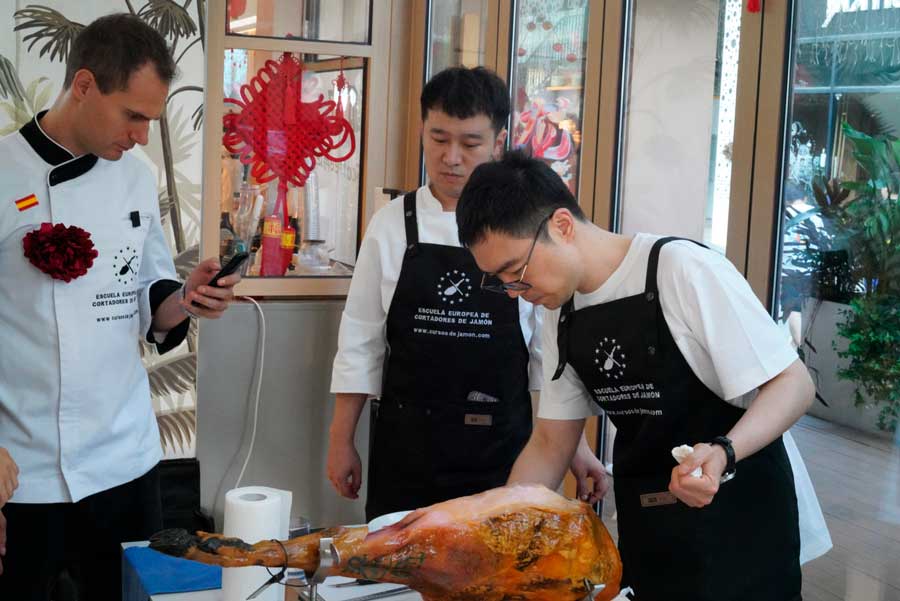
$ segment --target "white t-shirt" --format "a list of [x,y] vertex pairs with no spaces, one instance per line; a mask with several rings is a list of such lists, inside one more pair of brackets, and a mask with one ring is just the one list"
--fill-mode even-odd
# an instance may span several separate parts
[[[721,398],[738,407],[746,408],[755,396],[758,387],[777,376],[798,358],[786,337],[760,303],[743,277],[725,257],[688,241],[674,241],[665,245],[660,252],[657,276],[660,303],[665,321],[677,346],[698,379]],[[558,309],[546,312],[542,328],[544,379],[538,417],[546,419],[582,419],[602,412],[593,400],[570,364],[558,380],[552,381],[558,362],[557,336],[559,313]],[[636,234],[621,264],[600,288],[587,294],[575,293],[574,310],[644,293],[648,259],[653,244],[660,236]],[[831,541],[807,471],[790,435],[786,433],[784,438],[793,469],[800,513],[801,562],[813,559],[831,549]],[[684,441],[689,445],[701,441]]]
[[[367,229],[360,251],[341,322],[338,339],[338,349],[333,365],[331,393],[362,393],[375,396],[381,394],[382,376],[386,346],[386,319],[398,281],[406,248],[406,236],[402,197],[397,197],[374,215]],[[419,239],[421,243],[460,247],[455,212],[446,212],[427,186],[423,186],[415,193]],[[544,310],[519,298],[520,326],[530,355],[529,368],[529,389],[538,390],[541,385],[541,355],[539,330]]]

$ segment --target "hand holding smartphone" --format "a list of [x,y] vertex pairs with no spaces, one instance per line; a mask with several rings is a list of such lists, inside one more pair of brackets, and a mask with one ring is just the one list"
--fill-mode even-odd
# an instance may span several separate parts
[[[207,285],[211,287],[218,287],[218,284],[221,279],[238,271],[244,263],[249,257],[249,253],[245,252],[239,252],[234,255],[212,278]],[[202,308],[204,307],[195,301],[192,301],[191,305]]]
[[239,252],[232,256],[232,257],[224,267],[217,273],[216,273],[207,285],[217,287],[219,280],[237,271],[249,257],[249,253],[245,252]]

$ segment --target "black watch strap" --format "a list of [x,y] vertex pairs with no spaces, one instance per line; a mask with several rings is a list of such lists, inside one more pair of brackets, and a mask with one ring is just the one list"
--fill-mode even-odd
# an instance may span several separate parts
[[712,439],[709,444],[721,446],[724,450],[726,454],[726,466],[720,480],[720,484],[726,482],[734,477],[736,473],[736,465],[735,454],[731,440],[725,436],[718,436]]

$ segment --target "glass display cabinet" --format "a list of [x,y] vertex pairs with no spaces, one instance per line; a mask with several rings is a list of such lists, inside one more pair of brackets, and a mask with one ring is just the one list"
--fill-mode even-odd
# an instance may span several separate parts
[[218,256],[223,263],[240,251],[248,253],[238,294],[261,296],[333,297],[347,294],[364,226],[366,203],[383,178],[384,155],[367,150],[384,144],[386,129],[383,104],[372,100],[387,96],[387,42],[390,30],[389,15],[373,10],[372,0],[231,0],[209,4],[204,146],[206,161],[204,167],[204,212],[201,248],[203,257]]

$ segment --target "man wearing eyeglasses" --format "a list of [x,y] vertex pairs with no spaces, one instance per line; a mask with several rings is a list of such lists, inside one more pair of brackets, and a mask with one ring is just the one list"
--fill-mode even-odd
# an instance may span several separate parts
[[[450,68],[438,74],[425,85],[421,97],[423,155],[429,184],[391,203],[372,218],[361,248],[341,324],[331,386],[337,400],[330,431],[328,478],[343,497],[356,498],[362,483],[360,458],[354,444],[356,426],[367,398],[381,397],[373,407],[373,425],[366,505],[367,520],[394,511],[412,509],[502,485],[532,430],[532,406],[529,391],[540,387],[539,314],[529,302],[489,292],[479,286],[481,274],[469,253],[459,243],[454,212],[459,195],[473,169],[503,154],[510,103],[505,82],[485,68]],[[581,494],[591,495],[585,476],[589,474],[599,483],[599,464],[584,444],[581,462],[572,464],[580,478]]]
[[[499,161],[475,169],[456,207],[460,239],[486,275],[484,283],[547,309],[543,330],[544,386],[534,433],[513,468],[509,482],[537,482],[557,487],[576,448],[585,418],[602,410],[617,428],[613,457],[614,487],[624,585],[633,587],[639,601],[681,599],[745,601],[761,599],[783,601],[800,600],[800,562],[828,551],[830,540],[805,468],[791,464],[782,435],[810,406],[815,390],[804,366],[740,274],[723,256],[690,241],[640,234],[630,237],[610,233],[589,222],[564,184],[548,165],[512,152]],[[683,444],[688,457],[678,466],[671,451]]]

